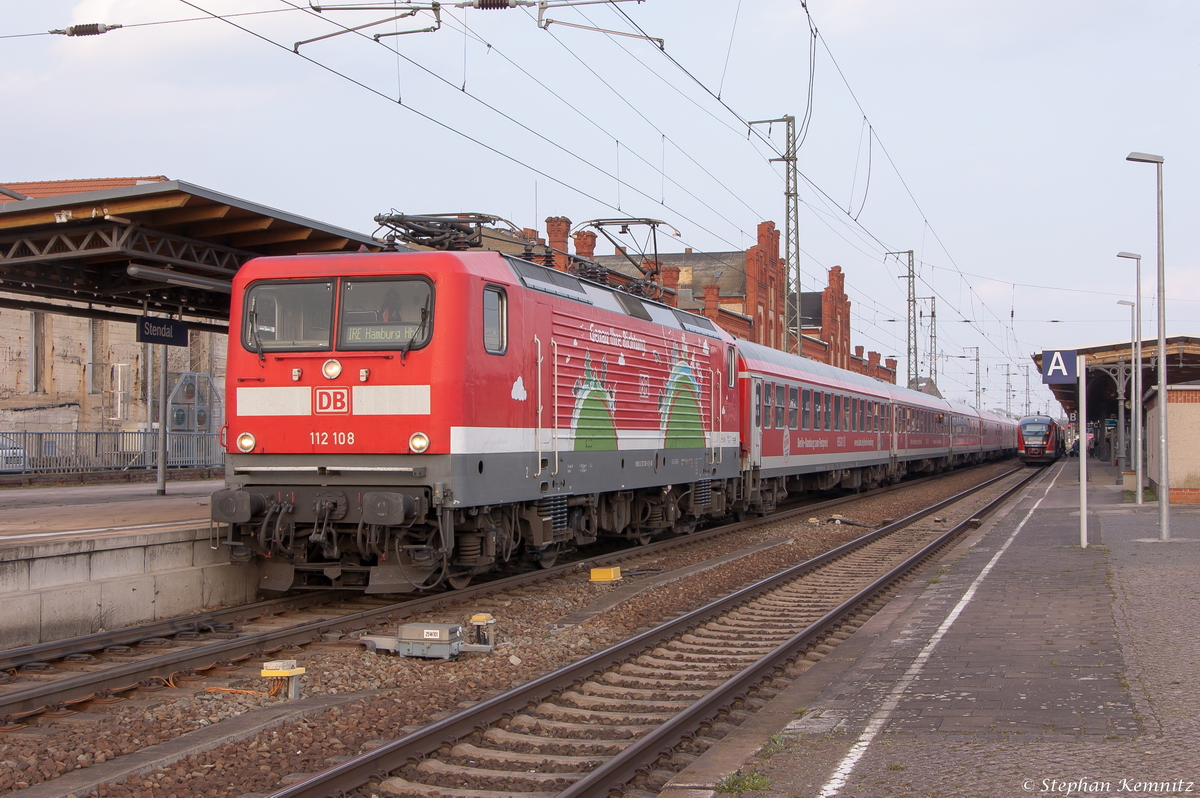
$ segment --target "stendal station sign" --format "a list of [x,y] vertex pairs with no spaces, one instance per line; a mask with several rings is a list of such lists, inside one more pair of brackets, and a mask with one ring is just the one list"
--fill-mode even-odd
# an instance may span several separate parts
[[188,325],[184,321],[165,318],[142,317],[137,324],[137,333],[136,340],[139,342],[172,346],[188,346]]
[[1042,354],[1042,380],[1044,384],[1071,384],[1077,382],[1078,378],[1077,369],[1077,350],[1045,350]]

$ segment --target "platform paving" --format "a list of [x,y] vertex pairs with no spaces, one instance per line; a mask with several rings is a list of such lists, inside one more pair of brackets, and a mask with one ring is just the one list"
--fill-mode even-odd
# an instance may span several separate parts
[[220,480],[168,482],[166,496],[157,496],[155,483],[51,486],[0,490],[0,547],[10,543],[22,545],[43,540],[130,533],[169,526],[176,528],[199,528],[208,526],[210,494],[224,487]]
[[1158,542],[1157,503],[1126,504],[1114,469],[1089,461],[1089,518],[1093,547],[1079,549],[1077,460],[1069,460],[1051,468],[1015,502],[933,564],[884,609],[755,716],[676,777],[661,798],[708,798],[722,778],[736,771],[762,773],[772,786],[745,796],[919,796],[1120,795],[1200,794],[1200,508],[1172,507],[1172,542]]

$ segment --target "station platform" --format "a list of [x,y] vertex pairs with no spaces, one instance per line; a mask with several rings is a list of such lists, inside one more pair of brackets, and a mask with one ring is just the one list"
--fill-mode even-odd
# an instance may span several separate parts
[[170,525],[176,526],[207,527],[209,515],[209,495],[223,487],[222,480],[168,481],[165,496],[156,495],[156,483],[135,483],[12,488],[0,491],[0,545],[62,537],[118,533]]
[[168,482],[166,496],[157,495],[155,483],[140,483],[0,489],[0,599],[6,611],[0,614],[0,648],[10,649],[197,612],[208,607],[252,601],[257,594],[259,578],[254,564],[230,562],[228,547],[219,545],[209,524],[209,494],[223,486],[219,480]]
[[1200,507],[1172,506],[1172,541],[1159,542],[1157,502],[1135,506],[1119,484],[1117,469],[1089,459],[1089,549],[1079,548],[1078,460],[1065,459],[1047,469],[1008,506],[933,563],[884,608],[764,707],[673,779],[659,798],[703,798],[747,788],[742,796],[794,797],[959,796],[1002,798],[1046,794],[1104,794],[1128,796],[1200,793],[1200,664]]

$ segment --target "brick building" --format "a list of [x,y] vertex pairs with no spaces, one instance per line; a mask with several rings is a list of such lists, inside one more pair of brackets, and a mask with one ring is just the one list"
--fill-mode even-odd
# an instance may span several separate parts
[[[758,224],[756,244],[744,251],[697,253],[687,248],[683,253],[659,254],[659,265],[666,303],[704,315],[736,337],[780,349],[794,349],[794,343],[789,340],[787,312],[788,283],[785,263],[779,252],[779,232],[771,221]],[[845,292],[845,277],[839,265],[828,270],[828,285],[822,292],[801,292],[801,353],[806,357],[895,384],[897,376],[897,361],[873,351],[864,354],[863,346],[851,347],[850,314],[851,304]],[[630,275],[636,272],[625,254],[594,256],[596,235],[588,230],[574,235],[575,253],[579,258],[592,260],[614,271]],[[570,221],[559,216],[547,219],[547,244],[563,253],[567,252]],[[568,258],[565,254],[558,256],[557,267],[565,269]]]

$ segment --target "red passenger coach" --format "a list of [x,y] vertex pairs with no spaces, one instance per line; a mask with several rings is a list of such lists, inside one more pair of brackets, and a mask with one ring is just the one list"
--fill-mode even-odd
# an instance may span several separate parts
[[801,491],[872,487],[897,480],[910,473],[930,473],[998,457],[1011,456],[1016,444],[1014,422],[933,396],[762,346],[739,340],[743,398],[742,441],[743,469],[765,499]]

